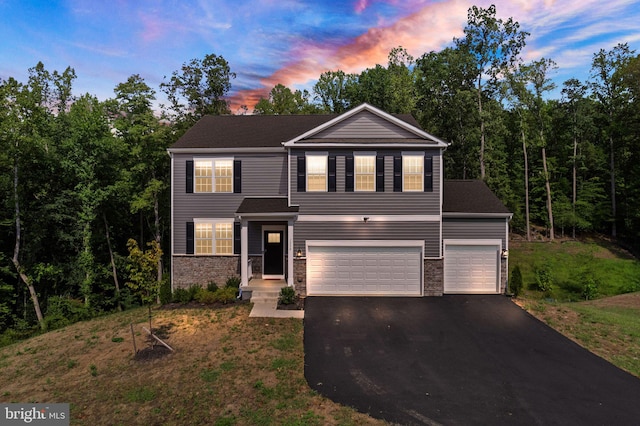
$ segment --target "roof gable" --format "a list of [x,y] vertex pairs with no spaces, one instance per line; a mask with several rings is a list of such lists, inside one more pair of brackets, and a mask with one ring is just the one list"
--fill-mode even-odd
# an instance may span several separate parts
[[447,143],[423,131],[413,117],[409,115],[392,115],[385,112],[368,104],[364,103],[322,124],[315,128],[284,143],[284,146],[290,147],[315,144],[343,144],[354,143],[375,144],[394,143],[423,144],[446,148]]

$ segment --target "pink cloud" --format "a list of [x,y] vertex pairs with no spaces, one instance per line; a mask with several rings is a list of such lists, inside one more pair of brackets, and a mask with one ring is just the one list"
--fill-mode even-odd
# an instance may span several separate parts
[[357,0],[354,8],[356,13],[360,13],[365,10],[368,6],[369,5],[369,1],[367,0]]
[[[287,54],[292,57],[300,59],[291,62],[267,77],[260,80],[262,87],[238,92],[230,100],[233,112],[243,105],[247,105],[251,111],[261,96],[266,97],[271,89],[279,83],[289,87],[306,84],[318,78],[323,71],[340,69],[348,73],[358,73],[367,68],[380,64],[386,65],[390,50],[395,47],[402,46],[415,57],[432,50],[438,50],[450,43],[454,37],[460,37],[466,21],[466,13],[469,6],[467,2],[460,0],[426,5],[418,11],[387,26],[372,28],[349,43],[341,46],[327,45],[311,42],[298,45]],[[358,3],[367,3],[365,0]]]

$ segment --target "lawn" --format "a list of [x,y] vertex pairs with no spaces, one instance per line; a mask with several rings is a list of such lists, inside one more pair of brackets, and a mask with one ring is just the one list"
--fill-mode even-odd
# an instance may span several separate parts
[[640,291],[640,262],[628,253],[606,240],[590,240],[582,242],[575,241],[537,242],[528,242],[516,240],[510,243],[510,255],[509,264],[511,273],[517,265],[521,270],[526,294],[532,298],[541,297],[536,292],[536,271],[544,269],[549,271],[552,281],[552,291],[544,297],[562,301],[575,301],[584,300],[584,290],[587,283],[595,284],[595,290],[590,294],[593,298]]
[[190,424],[234,425],[335,425],[386,424],[319,396],[309,388],[304,378],[303,327],[301,320],[249,318],[251,304],[243,303],[219,309],[159,309],[154,311],[154,326],[174,349],[174,354],[156,347],[145,360],[135,359],[130,324],[134,324],[138,349],[149,347],[142,326],[148,325],[145,308],[124,312],[76,324],[5,347],[0,349],[0,375],[2,379],[0,402],[65,402],[71,404],[71,423],[75,425]]

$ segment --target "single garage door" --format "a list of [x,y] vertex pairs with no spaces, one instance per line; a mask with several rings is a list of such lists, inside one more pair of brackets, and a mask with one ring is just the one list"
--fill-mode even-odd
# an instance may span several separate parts
[[420,296],[422,292],[422,246],[401,247],[385,246],[351,246],[313,245],[309,243],[307,247],[307,295],[377,295]]
[[445,244],[444,257],[444,293],[490,294],[499,293],[499,255],[500,245],[479,245]]

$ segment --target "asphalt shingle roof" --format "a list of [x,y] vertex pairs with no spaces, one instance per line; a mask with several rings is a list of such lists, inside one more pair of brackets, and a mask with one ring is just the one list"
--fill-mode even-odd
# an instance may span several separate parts
[[507,215],[511,213],[482,180],[445,180],[443,186],[443,212],[448,213],[494,213]]
[[[281,144],[305,133],[337,117],[337,114],[325,114],[321,115],[240,115],[206,116],[201,119],[182,136],[171,148],[234,148],[282,147]],[[419,124],[411,115],[403,114],[395,117],[413,126],[420,128]]]
[[259,198],[245,198],[240,205],[236,213],[239,214],[266,213],[296,213],[300,210],[298,206],[288,206],[288,199],[285,197],[269,197]]

